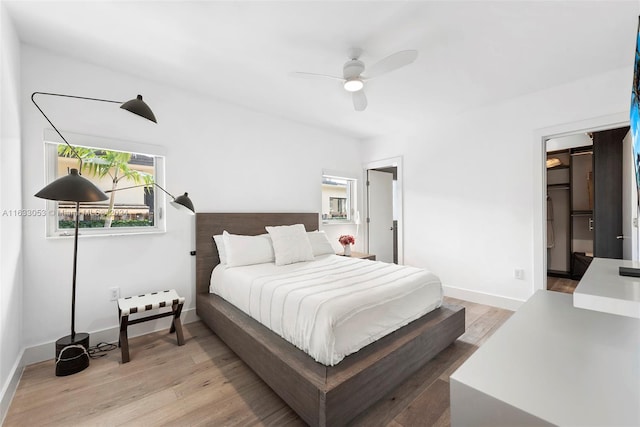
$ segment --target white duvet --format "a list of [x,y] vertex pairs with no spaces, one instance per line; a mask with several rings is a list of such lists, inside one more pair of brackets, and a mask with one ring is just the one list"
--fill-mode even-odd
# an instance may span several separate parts
[[442,302],[442,290],[441,283],[437,276],[425,270],[411,267],[326,254],[312,261],[280,266],[270,263],[238,267],[217,266],[212,273],[210,291],[219,295],[321,363],[329,366],[337,364],[346,356],[439,307]]

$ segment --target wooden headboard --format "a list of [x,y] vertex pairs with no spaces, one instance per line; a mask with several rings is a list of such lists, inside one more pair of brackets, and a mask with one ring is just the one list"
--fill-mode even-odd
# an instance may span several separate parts
[[214,235],[222,234],[224,230],[232,234],[257,235],[266,233],[265,226],[304,224],[307,231],[318,230],[319,218],[318,213],[196,213],[196,295],[200,293],[209,293],[210,277],[213,269],[220,261],[216,246],[213,239]]

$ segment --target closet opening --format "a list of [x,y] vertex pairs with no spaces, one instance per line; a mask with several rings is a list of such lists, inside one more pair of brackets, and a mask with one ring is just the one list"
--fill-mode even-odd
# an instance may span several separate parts
[[572,293],[594,257],[625,259],[637,259],[638,229],[636,224],[638,213],[632,155],[628,126],[620,128],[553,138],[546,140],[546,224],[547,290]]

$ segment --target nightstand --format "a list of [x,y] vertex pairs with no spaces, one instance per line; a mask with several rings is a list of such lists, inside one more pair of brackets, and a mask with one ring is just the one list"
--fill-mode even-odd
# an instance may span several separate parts
[[[362,259],[366,259],[374,261],[376,260],[376,255],[372,254],[358,252],[352,251],[350,257],[355,258]],[[340,255],[345,256],[342,254],[337,254]]]

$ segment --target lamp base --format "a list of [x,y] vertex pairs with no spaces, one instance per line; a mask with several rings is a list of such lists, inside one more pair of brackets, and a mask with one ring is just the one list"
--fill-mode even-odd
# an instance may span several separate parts
[[77,373],[83,370],[89,366],[89,357],[88,353],[89,343],[89,333],[76,333],[73,339],[71,335],[63,337],[56,341],[56,376],[65,376]]

